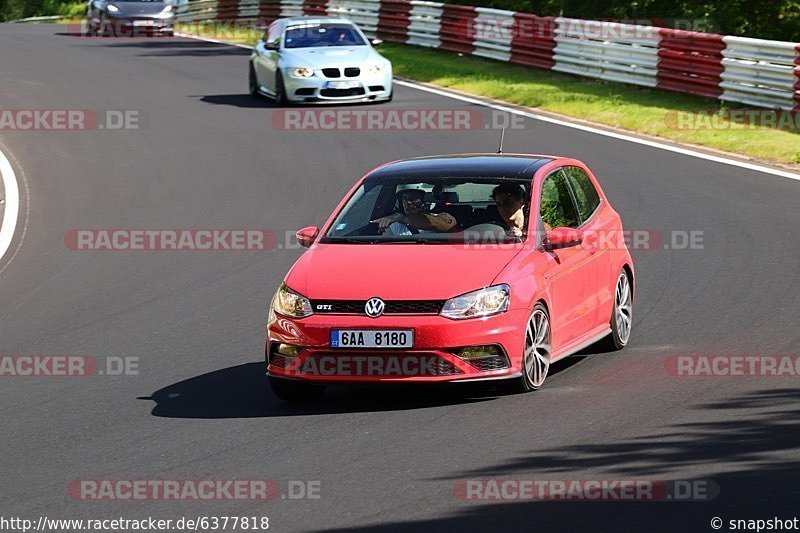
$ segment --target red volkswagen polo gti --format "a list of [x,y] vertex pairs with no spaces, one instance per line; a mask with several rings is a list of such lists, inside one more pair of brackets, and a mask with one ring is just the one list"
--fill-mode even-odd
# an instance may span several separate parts
[[296,262],[275,294],[269,311],[266,362],[272,389],[281,399],[296,401],[317,398],[329,382],[451,382],[510,379],[521,392],[541,388],[551,363],[602,340],[611,349],[622,349],[630,338],[634,289],[634,265],[624,241],[622,223],[588,167],[578,160],[559,157],[509,154],[476,154],[417,158],[384,164],[364,176],[341,202],[322,228],[308,227],[296,233],[300,243],[309,248]]

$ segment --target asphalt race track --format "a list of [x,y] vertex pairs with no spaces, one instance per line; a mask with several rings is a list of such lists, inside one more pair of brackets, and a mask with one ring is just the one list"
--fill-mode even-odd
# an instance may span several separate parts
[[[581,355],[558,364],[542,391],[524,395],[497,395],[491,390],[333,388],[320,403],[293,407],[274,398],[263,375],[264,322],[269,299],[300,251],[285,245],[284,233],[322,222],[357,177],[384,161],[420,155],[496,150],[497,130],[356,132],[280,131],[271,126],[272,103],[247,96],[247,50],[183,39],[86,39],[69,36],[61,26],[1,25],[0,30],[0,109],[138,110],[145,128],[121,131],[0,131],[0,147],[11,159],[24,192],[20,209],[27,217],[14,238],[18,252],[0,275],[0,354],[72,354],[138,358],[139,375],[68,378],[0,377],[0,515],[34,518],[170,518],[206,516],[269,516],[271,530],[519,529],[617,531],[624,529],[711,531],[710,519],[793,518],[800,493],[800,393],[797,377],[677,377],[666,371],[665,362],[674,354],[800,355],[800,252],[796,230],[800,225],[800,182],[532,120],[506,134],[506,151],[572,155],[592,167],[628,228],[671,236],[673,232],[702,231],[702,249],[634,249],[638,279],[632,342],[623,352]],[[719,496],[706,502],[474,502],[454,497],[456,481],[479,478],[709,480],[719,486]],[[320,499],[257,501],[79,501],[67,495],[69,482],[87,479],[272,479],[285,491],[288,481],[320,481]],[[74,228],[262,228],[276,232],[281,248],[266,252],[74,252],[65,245],[65,233]],[[484,109],[400,85],[384,109]]]

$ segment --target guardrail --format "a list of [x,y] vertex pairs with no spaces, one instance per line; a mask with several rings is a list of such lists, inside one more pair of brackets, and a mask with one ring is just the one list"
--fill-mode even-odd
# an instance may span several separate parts
[[180,21],[243,21],[257,23],[261,29],[277,17],[312,15],[341,16],[354,21],[370,36],[390,41],[446,50],[587,77],[631,84],[761,107],[789,110],[800,113],[800,44],[720,35],[610,22],[537,16],[533,14],[420,0],[191,0],[177,8]]
[[53,16],[43,16],[29,17],[21,19],[10,21],[12,23],[38,23],[43,22],[47,23],[52,22],[56,22],[64,17],[58,15]]

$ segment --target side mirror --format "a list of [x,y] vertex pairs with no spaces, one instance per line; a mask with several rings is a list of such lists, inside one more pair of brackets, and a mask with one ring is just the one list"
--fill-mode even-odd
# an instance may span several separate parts
[[296,232],[296,237],[300,245],[307,248],[311,246],[316,238],[319,232],[319,228],[315,226],[309,226],[311,227],[306,227]]
[[583,243],[583,237],[579,231],[575,229],[566,227],[558,227],[547,232],[543,244],[543,248],[547,251],[577,246]]
[[264,41],[264,48],[267,50],[278,50],[279,46],[277,42],[270,42]]
[[383,40],[376,38],[371,40],[371,44],[376,47],[383,43]]

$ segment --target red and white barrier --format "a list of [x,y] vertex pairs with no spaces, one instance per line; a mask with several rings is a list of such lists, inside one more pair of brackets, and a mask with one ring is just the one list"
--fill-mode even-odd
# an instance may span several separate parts
[[727,36],[722,39],[727,46],[722,52],[723,58],[722,62],[724,69],[721,75],[722,81],[720,85],[723,91],[719,99],[759,106],[772,106],[784,109],[791,109],[796,106],[796,98],[800,95],[797,91],[797,82],[796,67],[798,59],[797,45],[793,43],[772,41]]
[[408,17],[407,38],[404,42],[408,44],[434,48],[440,47],[441,43],[439,39],[443,9],[443,3],[413,0],[415,1],[408,2],[411,6]]
[[667,29],[661,28],[660,32],[662,37],[659,46],[658,82],[656,88],[677,92],[686,93],[717,99],[721,94],[722,51],[726,47],[721,35]]
[[605,22],[559,18],[556,19],[554,59],[555,63],[551,70],[589,77],[653,87],[657,84],[659,42],[661,38],[658,28]]

